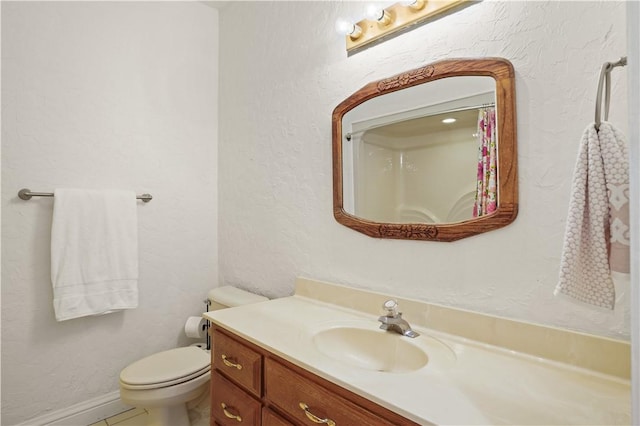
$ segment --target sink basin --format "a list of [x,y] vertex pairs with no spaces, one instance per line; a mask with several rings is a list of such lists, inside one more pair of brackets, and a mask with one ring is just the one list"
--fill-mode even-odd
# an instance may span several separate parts
[[313,336],[313,342],[317,349],[325,355],[344,364],[354,367],[368,370],[398,373],[415,371],[424,367],[430,362],[429,348],[424,347],[425,340],[430,338],[421,336],[415,339],[408,338],[399,334],[377,329],[371,329],[355,327],[335,327],[319,331]]

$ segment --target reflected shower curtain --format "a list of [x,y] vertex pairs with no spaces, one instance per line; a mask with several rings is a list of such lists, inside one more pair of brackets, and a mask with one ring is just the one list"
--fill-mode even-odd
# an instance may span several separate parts
[[476,198],[473,210],[473,217],[479,217],[493,213],[497,207],[497,189],[496,185],[497,177],[496,116],[494,107],[479,108],[477,133],[478,147],[478,156],[477,179]]

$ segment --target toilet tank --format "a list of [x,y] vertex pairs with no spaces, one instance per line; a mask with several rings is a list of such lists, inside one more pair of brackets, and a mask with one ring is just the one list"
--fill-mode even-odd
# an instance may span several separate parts
[[232,307],[250,304],[270,300],[266,297],[259,295],[231,286],[222,286],[209,291],[208,298],[211,304],[208,310],[212,311]]

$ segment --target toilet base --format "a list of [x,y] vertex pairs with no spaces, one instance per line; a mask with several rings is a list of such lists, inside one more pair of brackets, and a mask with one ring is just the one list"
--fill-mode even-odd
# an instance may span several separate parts
[[180,404],[172,406],[160,406],[151,408],[147,408],[149,415],[147,425],[150,426],[189,426],[190,424],[186,404]]
[[190,422],[188,416],[187,403],[196,399],[208,390],[210,379],[210,373],[208,370],[206,373],[196,378],[186,382],[164,388],[152,389],[132,389],[120,382],[120,393],[121,399],[125,404],[140,408],[146,409],[149,413],[148,426],[190,426]]

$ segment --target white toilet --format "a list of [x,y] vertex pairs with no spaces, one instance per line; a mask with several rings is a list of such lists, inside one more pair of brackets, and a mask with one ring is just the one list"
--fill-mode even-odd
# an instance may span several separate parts
[[[208,389],[210,377],[210,352],[195,346],[187,346],[173,349],[154,354],[137,361],[124,368],[120,374],[120,397],[123,402],[134,407],[147,409],[149,413],[149,426],[189,426],[186,404],[202,395]],[[211,306],[210,311],[264,301],[269,299],[229,286],[212,289],[208,296]]]

